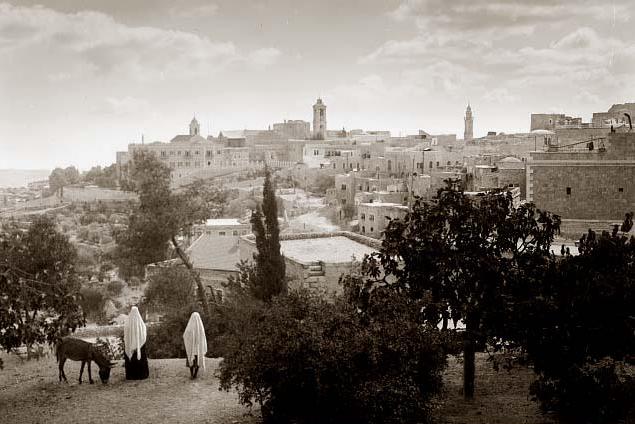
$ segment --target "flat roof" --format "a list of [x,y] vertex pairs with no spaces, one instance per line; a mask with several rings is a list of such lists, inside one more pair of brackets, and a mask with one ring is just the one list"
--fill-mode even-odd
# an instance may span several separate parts
[[351,262],[353,256],[358,260],[362,260],[365,255],[376,251],[371,247],[355,241],[343,236],[337,236],[333,237],[325,237],[289,240],[281,240],[281,250],[284,256],[290,259],[305,263],[322,261],[329,263],[346,263]]
[[396,207],[406,209],[408,209],[408,207],[399,203],[389,202],[382,203],[382,202],[370,202],[366,203],[361,203],[360,205],[371,207]]
[[247,225],[242,223],[238,220],[239,219],[234,218],[221,218],[217,219],[207,219],[205,225],[208,226],[234,226]]

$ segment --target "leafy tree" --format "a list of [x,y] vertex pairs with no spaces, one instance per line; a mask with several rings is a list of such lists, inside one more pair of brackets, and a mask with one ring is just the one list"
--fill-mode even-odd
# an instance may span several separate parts
[[508,288],[509,297],[515,300],[511,314],[507,316],[508,328],[505,339],[523,347],[539,379],[530,388],[545,410],[555,410],[577,422],[612,422],[624,417],[635,404],[635,325],[634,321],[635,289],[635,237],[605,232],[599,236],[590,230],[580,239],[578,256],[568,255],[543,264],[536,278],[519,279],[515,285]]
[[429,204],[418,198],[404,219],[391,221],[386,230],[381,250],[364,259],[363,270],[368,277],[364,288],[369,294],[377,287],[384,287],[406,294],[420,311],[419,320],[432,326],[442,323],[445,329],[449,320],[465,323],[463,354],[464,358],[464,395],[469,398],[474,396],[475,351],[492,329],[487,326],[495,321],[488,318],[490,313],[504,306],[500,295],[507,283],[517,277],[516,268],[531,269],[534,262],[549,255],[549,247],[559,227],[559,217],[539,211],[530,203],[514,208],[510,193],[491,193],[476,199],[471,199],[458,189],[452,181],[448,181],[447,187],[439,190],[436,199]]
[[56,231],[54,222],[46,217],[36,217],[26,232],[14,226],[0,232],[0,347],[9,350],[23,344],[28,346],[46,341],[53,343],[57,338],[85,323],[78,302],[80,284],[75,273],[74,265],[77,255],[75,249],[65,236]]
[[335,184],[335,177],[332,175],[320,174],[316,179],[314,186],[315,186],[315,193],[324,196],[328,189],[334,188]]
[[101,289],[94,287],[81,287],[80,292],[79,303],[86,317],[98,322],[102,322],[105,318],[104,313],[104,309],[107,299],[104,293]]
[[80,175],[78,170],[74,166],[70,166],[64,169],[58,167],[54,169],[51,173],[49,177],[49,190],[53,193],[57,192],[57,190],[60,190],[60,196],[64,195],[63,194],[63,187],[69,185],[78,183],[80,180]]
[[134,190],[139,194],[139,204],[137,209],[131,214],[127,231],[118,234],[118,243],[121,247],[118,258],[120,266],[128,272],[142,275],[143,267],[148,264],[162,261],[168,258],[170,246],[188,269],[196,282],[199,298],[206,313],[208,308],[205,289],[199,276],[178,240],[179,236],[191,234],[192,225],[208,218],[209,205],[198,196],[192,197],[192,192],[173,193],[170,188],[170,169],[153,154],[143,150],[135,151],[131,172],[131,180],[134,184]]
[[145,303],[149,306],[166,311],[181,310],[194,303],[196,298],[195,287],[195,282],[190,272],[186,268],[178,266],[174,266],[160,269],[149,278],[149,283],[145,290]]

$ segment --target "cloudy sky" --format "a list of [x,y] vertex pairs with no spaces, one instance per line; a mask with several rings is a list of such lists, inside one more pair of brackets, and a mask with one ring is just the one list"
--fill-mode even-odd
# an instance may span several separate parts
[[590,119],[592,112],[606,110],[611,104],[635,100],[635,38],[632,33],[635,17],[634,0],[365,0],[210,0],[28,0],[0,4],[0,168],[49,168],[74,164],[84,170],[94,164],[108,165],[115,160],[115,153],[145,135],[145,141],[168,140],[175,134],[184,133],[193,114],[201,121],[203,134],[229,129],[262,128],[285,119],[311,120],[311,106],[318,94],[325,99],[329,128],[389,129],[396,135],[424,129],[432,133],[456,133],[462,136],[464,108],[469,100],[475,114],[475,135],[484,135],[488,130],[511,132],[528,131],[530,112],[561,112]]

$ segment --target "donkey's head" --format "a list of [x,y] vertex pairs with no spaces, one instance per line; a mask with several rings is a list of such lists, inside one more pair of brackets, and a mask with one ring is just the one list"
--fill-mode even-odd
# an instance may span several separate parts
[[99,369],[99,375],[101,380],[104,385],[108,382],[110,375],[111,368],[115,365],[111,363],[107,366],[104,367],[100,366]]

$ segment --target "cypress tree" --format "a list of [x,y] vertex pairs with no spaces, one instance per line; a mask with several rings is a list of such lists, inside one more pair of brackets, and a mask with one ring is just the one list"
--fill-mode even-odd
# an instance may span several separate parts
[[270,169],[266,168],[263,194],[262,213],[259,207],[254,212],[251,219],[252,229],[256,238],[256,245],[258,252],[255,256],[256,264],[256,280],[250,283],[251,292],[255,297],[268,302],[272,297],[287,292],[285,277],[285,262],[280,250],[280,244],[277,205],[275,195],[275,187],[271,179]]

